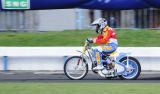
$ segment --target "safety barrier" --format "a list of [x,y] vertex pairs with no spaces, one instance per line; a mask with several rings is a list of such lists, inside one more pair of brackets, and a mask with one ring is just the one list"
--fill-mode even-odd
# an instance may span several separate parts
[[[0,70],[6,71],[9,70],[63,70],[63,66],[65,61],[67,57],[76,55],[80,55],[80,53],[76,51],[82,49],[82,47],[0,47],[0,61],[3,63],[0,63]],[[142,66],[142,70],[160,70],[160,47],[119,47],[117,51],[119,54],[119,52],[132,53],[129,55],[136,57],[140,62]]]

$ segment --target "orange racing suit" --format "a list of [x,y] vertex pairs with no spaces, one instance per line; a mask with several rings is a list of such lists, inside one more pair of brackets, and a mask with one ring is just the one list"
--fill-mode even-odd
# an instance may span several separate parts
[[98,64],[102,63],[99,61],[101,61],[100,58],[100,52],[104,51],[109,54],[113,52],[117,49],[118,43],[116,38],[116,34],[114,30],[115,29],[113,29],[110,27],[106,26],[103,30],[101,35],[100,33],[98,36],[94,37],[94,41],[95,39],[94,43],[100,45],[101,45],[100,49],[95,49],[95,56],[97,61],[97,65]]

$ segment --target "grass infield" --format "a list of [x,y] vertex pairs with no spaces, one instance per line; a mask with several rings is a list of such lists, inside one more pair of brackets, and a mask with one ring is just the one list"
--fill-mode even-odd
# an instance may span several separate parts
[[111,83],[0,83],[0,94],[159,94],[160,90],[159,88],[160,86],[159,82],[158,84],[154,83],[155,84],[147,83]]
[[[0,35],[0,46],[52,46],[83,46],[84,41],[87,37],[96,36],[95,32],[92,30],[66,30],[68,31],[56,32],[18,32],[20,33],[12,32],[1,32]],[[119,43],[119,46],[124,47],[159,47],[160,45],[159,40],[160,42],[160,30],[152,30],[132,29],[116,29]]]

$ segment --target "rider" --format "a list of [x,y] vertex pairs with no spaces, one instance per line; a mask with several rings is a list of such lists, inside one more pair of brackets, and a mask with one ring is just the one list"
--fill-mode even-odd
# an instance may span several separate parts
[[96,32],[98,35],[98,36],[91,38],[87,38],[87,41],[90,43],[92,43],[100,45],[98,48],[94,49],[96,61],[95,61],[97,64],[97,66],[92,69],[96,70],[100,70],[104,68],[103,64],[100,62],[101,60],[100,56],[102,52],[104,52],[108,54],[113,53],[115,50],[116,52],[116,50],[118,46],[118,42],[116,38],[116,34],[114,30],[113,28],[112,30],[112,28],[108,26],[107,21],[107,20],[103,18],[99,18],[97,19],[90,25],[95,26],[96,26]]

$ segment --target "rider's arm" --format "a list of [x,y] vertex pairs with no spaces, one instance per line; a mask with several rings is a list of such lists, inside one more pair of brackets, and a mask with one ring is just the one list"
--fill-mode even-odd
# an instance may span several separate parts
[[111,34],[111,32],[110,31],[106,31],[105,33],[104,31],[103,37],[99,38],[97,37],[94,42],[96,44],[105,44],[109,41]]

